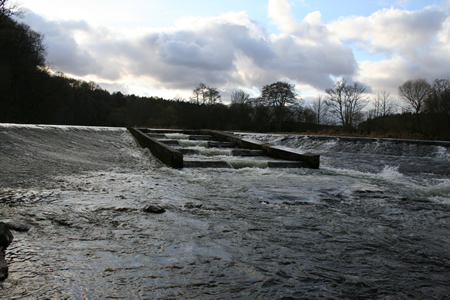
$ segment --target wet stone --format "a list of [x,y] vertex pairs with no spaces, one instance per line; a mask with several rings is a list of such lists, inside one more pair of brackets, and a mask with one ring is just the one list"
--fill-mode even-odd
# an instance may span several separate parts
[[157,205],[150,204],[143,208],[142,211],[148,213],[160,214],[165,212],[165,209]]
[[31,228],[32,227],[28,224],[15,222],[8,222],[4,224],[11,230],[12,230],[20,232],[28,232]]
[[1,222],[0,223],[0,247],[4,250],[8,247],[13,240],[13,236],[8,227],[5,223]]
[[3,247],[0,246],[0,281],[1,281],[5,280],[8,276],[8,268],[7,263],[5,259],[5,253]]
[[183,206],[188,209],[199,209],[203,207],[203,205],[201,204],[197,204],[190,202],[187,203]]
[[0,281],[2,281],[8,277],[8,268],[7,263],[5,259],[5,251],[6,249],[10,244],[13,240],[13,236],[8,227],[5,223],[1,222],[0,223]]

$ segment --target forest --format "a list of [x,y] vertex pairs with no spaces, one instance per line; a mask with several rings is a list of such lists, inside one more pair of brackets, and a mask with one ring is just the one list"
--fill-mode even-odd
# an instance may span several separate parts
[[141,97],[134,95],[125,95],[120,92],[111,93],[101,88],[98,84],[75,79],[50,69],[46,64],[44,40],[43,36],[25,24],[19,22],[14,17],[19,11],[14,7],[8,6],[7,0],[0,0],[0,122],[9,123],[109,126],[136,126],[168,128],[238,130],[261,132],[287,132],[327,134],[345,134],[409,138],[450,140],[450,79],[437,79],[431,84],[422,79],[409,80],[399,87],[399,93],[405,104],[401,113],[395,111],[389,93],[378,90],[374,98],[368,98],[363,85],[340,79],[321,96],[317,96],[312,105],[304,103],[296,92],[294,85],[280,81],[262,87],[260,97],[252,98],[242,90],[235,90],[231,95],[231,104],[223,104],[219,90],[201,83],[193,89],[191,99],[164,99],[157,97]]

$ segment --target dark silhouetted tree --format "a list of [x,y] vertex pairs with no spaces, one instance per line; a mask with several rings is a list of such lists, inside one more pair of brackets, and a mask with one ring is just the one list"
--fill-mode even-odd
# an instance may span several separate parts
[[279,81],[265,86],[262,89],[262,94],[261,96],[264,100],[266,104],[270,107],[274,121],[276,125],[276,130],[281,131],[283,124],[286,121],[289,111],[285,108],[289,105],[295,104],[297,102],[295,89],[295,85],[292,85],[286,82]]
[[252,109],[250,95],[242,90],[234,90],[231,95],[231,103],[229,107],[231,114],[233,129],[250,129],[250,120],[251,122],[250,116]]
[[39,98],[42,97],[42,88],[41,79],[47,75],[42,73],[45,66],[45,52],[42,35],[34,31],[27,25],[19,23],[11,18],[12,11],[6,7],[6,2],[3,0],[0,12],[3,14],[0,20],[0,108],[0,116],[5,121],[24,121],[24,117],[29,121],[36,122],[40,120],[34,118],[38,109]]
[[207,103],[210,104],[217,104],[221,102],[221,97],[220,93],[217,88],[209,87],[207,87],[206,90],[206,95]]
[[425,102],[425,111],[428,113],[438,114],[442,113],[445,114],[450,115],[450,79],[437,79],[434,81],[429,95]]
[[426,100],[430,94],[431,90],[430,84],[424,79],[418,79],[414,80],[410,80],[406,81],[403,85],[399,87],[399,94],[408,105],[412,107],[415,113],[418,114],[423,108]]
[[312,109],[314,113],[315,119],[315,123],[319,125],[324,124],[327,122],[328,115],[329,111],[329,107],[326,105],[326,101],[324,100],[322,95],[317,95],[314,100],[312,104]]
[[207,88],[205,84],[201,83],[193,90],[191,98],[190,97],[191,102],[195,103],[196,104],[203,104],[206,102],[207,98],[206,93],[207,95]]

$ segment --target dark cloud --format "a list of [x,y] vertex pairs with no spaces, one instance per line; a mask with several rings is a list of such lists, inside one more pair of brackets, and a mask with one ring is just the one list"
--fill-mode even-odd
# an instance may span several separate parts
[[73,36],[75,32],[88,32],[91,30],[86,22],[80,21],[70,21],[64,22],[48,21],[29,10],[25,10],[23,21],[29,25],[32,29],[44,34],[44,44],[46,48],[47,56],[47,63],[56,68],[60,71],[70,73],[79,76],[83,76],[91,74],[101,73],[102,67],[90,53],[87,49],[77,44]]

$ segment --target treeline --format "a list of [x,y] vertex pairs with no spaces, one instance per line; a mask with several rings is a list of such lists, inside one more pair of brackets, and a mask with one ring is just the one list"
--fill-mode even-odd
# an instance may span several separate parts
[[[363,132],[367,134],[377,134],[395,137],[450,140],[450,79],[438,79],[434,80],[433,84],[429,84],[425,79],[417,79],[415,80],[409,80],[399,87],[399,94],[406,105],[405,110],[402,114],[381,113],[370,115],[367,120],[359,124],[358,128]],[[383,109],[387,107],[386,103],[388,99],[385,94],[378,97],[376,102],[379,113]]]
[[450,115],[440,114],[423,113],[415,114],[411,112],[406,112],[399,114],[395,114],[377,117],[372,119],[368,119],[359,124],[357,133],[364,135],[378,136],[392,138],[421,139],[433,139],[450,141]]

